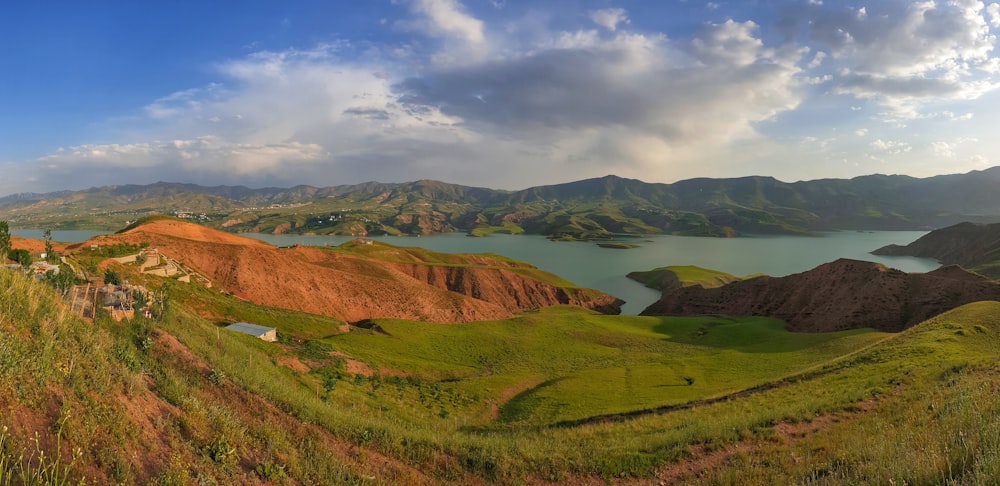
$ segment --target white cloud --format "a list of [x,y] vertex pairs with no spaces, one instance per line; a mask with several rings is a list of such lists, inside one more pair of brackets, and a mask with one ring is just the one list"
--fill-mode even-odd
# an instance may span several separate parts
[[877,13],[861,7],[854,15],[839,15],[836,9],[816,10],[809,20],[810,38],[823,45],[839,67],[839,75],[834,92],[873,101],[881,106],[889,118],[910,119],[921,117],[928,104],[945,100],[974,100],[1000,87],[995,75],[998,64],[994,51],[996,37],[991,31],[986,17],[993,18],[981,2],[966,0],[928,0],[901,4],[890,3],[880,4]]
[[482,44],[485,40],[483,22],[467,14],[461,4],[454,0],[412,0],[411,7],[414,12],[419,14],[423,18],[413,21],[405,22],[401,25],[415,28],[432,37],[449,37],[474,44]]
[[[333,43],[306,50],[266,51],[218,64],[218,82],[164,96],[145,107],[145,140],[140,132],[134,143],[82,145],[39,161],[63,172],[89,165],[114,170],[143,170],[148,174],[176,174],[178,170],[224,181],[225,174],[244,180],[330,183],[337,173],[363,180],[409,180],[427,177],[519,187],[530,172],[537,181],[566,180],[566,174],[601,175],[610,172],[648,178],[649,171],[676,173],[684,165],[693,177],[707,159],[739,160],[753,152],[742,149],[737,157],[725,152],[732,143],[750,144],[758,151],[770,150],[754,126],[796,107],[801,99],[798,64],[806,50],[765,47],[754,22],[708,24],[692,39],[671,40],[660,34],[617,34],[605,39],[592,30],[552,32],[517,51],[497,49],[486,41],[480,21],[470,22],[457,2],[411,2],[426,34],[482,42],[484,51],[495,55],[426,65],[415,76],[407,66],[424,56],[418,50],[399,57],[388,48],[357,57],[349,43]],[[428,56],[457,48],[447,43]]]
[[724,24],[707,24],[691,43],[692,49],[698,59],[715,63],[720,62],[743,66],[756,62],[761,55],[768,56],[771,52],[764,49],[763,43],[756,35],[758,27],[754,22],[750,21],[739,23],[728,19]]
[[930,146],[933,152],[937,155],[942,157],[951,158],[955,158],[955,144],[947,142],[939,141],[931,142]]
[[870,143],[869,148],[887,155],[897,155],[912,151],[911,143],[900,141],[885,141],[881,139],[877,139]]
[[589,14],[590,19],[596,24],[612,32],[616,31],[619,24],[623,23],[628,24],[630,21],[627,16],[625,9],[621,8],[610,8],[608,9],[604,9],[592,11]]
[[936,141],[929,143],[929,146],[934,155],[950,159],[956,159],[959,155],[960,149],[967,144],[979,142],[975,137],[959,137],[951,140],[946,140]]
[[[485,64],[445,70],[402,82],[406,102],[417,106],[440,107],[442,112],[461,120],[463,126],[479,132],[526,138],[537,144],[578,147],[577,159],[603,158],[594,151],[627,160],[657,163],[648,167],[664,167],[693,157],[691,153],[712,144],[757,136],[752,124],[771,119],[778,113],[794,108],[799,101],[797,74],[801,51],[779,52],[765,47],[756,34],[756,24],[731,22],[707,25],[692,41],[682,44],[658,36],[620,35],[606,41],[592,35],[579,36],[567,47],[536,51],[514,58],[501,58]],[[631,143],[651,148],[639,161]]]
[[824,59],[828,56],[824,51],[818,51],[810,62],[806,67],[810,69],[814,69],[818,67],[822,64]]
[[73,170],[83,167],[93,168],[132,169],[156,167],[167,163],[183,171],[241,175],[270,172],[300,163],[318,161],[327,155],[322,147],[316,144],[304,144],[295,142],[260,145],[228,142],[212,136],[195,139],[129,144],[84,145],[72,147],[39,159],[49,171],[56,173]]
[[1000,27],[1000,4],[996,3],[992,3],[987,6],[986,10],[989,20],[991,27]]
[[[119,131],[126,134],[119,143],[81,144],[37,160],[37,171],[78,184],[92,171],[118,182],[123,174],[172,180],[195,173],[199,182],[281,184],[411,180],[430,177],[456,182],[512,188],[611,173],[651,180],[758,173],[807,177],[816,170],[853,170],[868,157],[906,159],[954,152],[954,162],[971,160],[973,142],[959,146],[952,134],[933,130],[988,112],[988,106],[953,106],[948,102],[979,99],[996,88],[993,36],[986,21],[989,9],[966,1],[877,4],[862,10],[817,2],[796,2],[805,19],[793,34],[778,43],[768,23],[733,19],[718,23],[699,23],[695,33],[671,37],[632,19],[634,30],[624,9],[595,10],[577,16],[578,29],[554,30],[542,14],[521,22],[491,23],[475,18],[458,0],[400,0],[406,19],[388,19],[410,41],[388,45],[334,42],[310,48],[260,52],[218,63],[215,83],[167,94],[149,103]],[[934,133],[939,145],[915,138],[917,130],[898,130],[901,120],[921,125],[922,133]],[[823,117],[850,121],[839,134]],[[870,125],[881,117],[896,124]]]

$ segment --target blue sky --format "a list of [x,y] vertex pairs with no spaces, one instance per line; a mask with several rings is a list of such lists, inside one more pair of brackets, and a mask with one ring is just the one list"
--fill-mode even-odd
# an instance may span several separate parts
[[514,189],[612,174],[663,183],[694,177],[770,175],[786,181],[883,173],[923,176],[970,171],[1000,165],[1000,146],[994,133],[1000,117],[1000,60],[996,49],[1000,4],[965,0],[851,2],[824,0],[705,2],[673,0],[595,1],[436,0],[147,2],[101,0],[92,2],[6,2],[0,9],[0,171],[0,194],[167,181],[258,186],[331,185],[369,181],[397,182],[428,178],[479,186]]

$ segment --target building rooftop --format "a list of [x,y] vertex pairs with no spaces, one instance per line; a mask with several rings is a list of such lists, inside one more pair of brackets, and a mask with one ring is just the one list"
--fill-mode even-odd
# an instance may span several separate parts
[[226,326],[226,329],[246,334],[257,337],[261,337],[269,331],[276,330],[273,328],[257,325],[243,322],[239,322]]

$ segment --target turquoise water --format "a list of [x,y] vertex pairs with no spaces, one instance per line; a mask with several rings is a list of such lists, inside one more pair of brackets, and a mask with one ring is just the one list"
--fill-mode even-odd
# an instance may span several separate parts
[[[439,252],[456,253],[496,253],[527,262],[581,286],[595,288],[625,300],[622,314],[637,314],[659,297],[658,293],[626,278],[627,273],[671,265],[695,265],[742,276],[758,273],[780,276],[801,272],[839,258],[850,258],[877,262],[908,272],[926,272],[939,267],[934,260],[909,257],[887,257],[871,255],[870,251],[889,244],[907,245],[927,232],[880,231],[876,232],[836,232],[817,237],[785,236],[761,236],[726,239],[671,236],[654,236],[624,239],[626,243],[638,244],[639,248],[626,250],[601,248],[591,242],[552,242],[539,235],[494,235],[483,238],[471,238],[462,233],[455,233],[423,237],[377,237],[373,239],[401,246],[416,246]],[[345,236],[273,235],[248,233],[243,235],[277,245],[338,245],[354,238]],[[78,230],[52,231],[53,240],[67,243],[80,242],[105,232]],[[13,234],[27,238],[41,239],[42,230],[12,230]]]
[[[622,314],[637,314],[658,298],[660,294],[624,277],[630,272],[672,265],[694,265],[739,275],[761,273],[778,277],[808,270],[818,265],[841,258],[874,261],[908,272],[925,272],[938,268],[938,262],[925,258],[876,256],[867,253],[891,243],[905,245],[927,233],[922,231],[889,231],[855,232],[846,231],[814,237],[794,236],[759,236],[740,238],[700,238],[680,236],[652,236],[622,240],[640,246],[630,250],[603,248],[588,242],[554,242],[537,235],[494,235],[484,238],[470,238],[462,232],[416,238],[387,236],[372,238],[399,246],[415,246],[445,253],[496,253],[527,262],[581,286],[599,289],[626,301]],[[311,236],[244,233],[244,235],[276,245],[338,245],[355,238],[348,236]],[[77,243],[107,232],[79,230],[52,231],[52,239],[64,243]],[[42,230],[11,230],[13,234],[25,238],[42,239]]]
[[[494,235],[483,238],[473,238],[457,233],[420,237],[379,237],[371,238],[400,246],[416,246],[439,252],[458,253],[495,253],[531,263],[541,269],[555,274],[581,286],[595,288],[626,300],[622,314],[636,314],[658,298],[658,293],[626,278],[626,273],[671,265],[695,265],[742,276],[758,273],[780,276],[801,272],[839,258],[850,258],[877,262],[908,272],[926,272],[939,267],[934,260],[909,257],[885,257],[872,255],[867,252],[892,243],[906,245],[927,232],[882,231],[878,232],[846,232],[828,233],[818,237],[784,236],[763,236],[725,239],[670,236],[654,236],[622,240],[641,247],[627,250],[601,248],[591,242],[552,242],[539,235]],[[343,236],[320,236],[243,234],[276,245],[296,244],[319,246],[340,244],[354,238]]]

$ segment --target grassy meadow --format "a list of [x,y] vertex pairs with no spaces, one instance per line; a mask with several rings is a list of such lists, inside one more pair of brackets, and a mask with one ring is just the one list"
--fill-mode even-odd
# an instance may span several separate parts
[[[452,325],[378,319],[343,335],[336,320],[261,307],[196,285],[172,283],[165,320],[115,323],[103,316],[89,324],[70,315],[48,287],[17,275],[0,272],[0,423],[0,484],[75,484],[79,482],[135,484],[278,484],[601,483],[605,481],[717,484],[991,484],[1000,473],[1000,302],[969,304],[898,334],[857,331],[827,334],[789,334],[779,321],[756,318],[661,318],[604,316],[569,307],[548,308],[509,320]],[[228,320],[243,320],[279,327],[280,343],[271,343],[219,329]],[[150,288],[163,282],[149,277]]]
[[511,320],[479,322],[472,325],[453,325],[387,320],[378,320],[379,331],[359,330],[326,339],[331,347],[367,363],[431,381],[446,381],[450,389],[498,406],[501,425],[550,425],[722,396],[812,367],[884,339],[886,334],[864,331],[828,334],[795,334],[784,331],[782,322],[759,318],[678,318],[605,316],[568,306],[543,309]]

